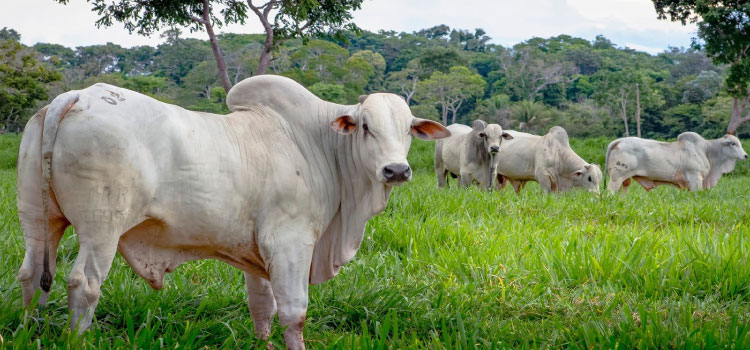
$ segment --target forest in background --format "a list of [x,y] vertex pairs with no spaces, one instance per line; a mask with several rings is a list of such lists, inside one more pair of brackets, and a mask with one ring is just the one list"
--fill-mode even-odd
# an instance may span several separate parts
[[[505,128],[543,134],[553,125],[563,126],[574,137],[637,135],[639,126],[644,138],[672,138],[684,131],[695,131],[710,139],[724,135],[731,116],[733,99],[723,89],[727,68],[716,65],[701,51],[690,48],[671,48],[655,55],[619,46],[601,35],[592,41],[564,35],[548,38],[533,38],[508,48],[490,43],[491,39],[482,29],[464,30],[439,25],[412,33],[390,31],[345,33],[344,38],[292,39],[284,41],[273,54],[267,73],[287,76],[299,82],[326,101],[354,104],[360,94],[385,91],[402,95],[409,103],[414,115],[447,123],[465,123],[478,118],[501,124]],[[52,43],[39,43],[29,47],[20,44],[21,33],[5,28],[0,31],[0,90],[27,89],[26,97],[18,101],[6,99],[0,107],[0,132],[18,132],[32,114],[60,93],[103,82],[138,91],[168,103],[175,103],[188,109],[228,114],[224,101],[226,94],[219,77],[209,41],[183,37],[179,29],[166,30],[161,45],[126,48],[112,43],[72,48]],[[250,76],[256,71],[265,35],[225,33],[217,36],[232,85]],[[750,128],[746,122],[736,133],[741,137],[750,137]]]

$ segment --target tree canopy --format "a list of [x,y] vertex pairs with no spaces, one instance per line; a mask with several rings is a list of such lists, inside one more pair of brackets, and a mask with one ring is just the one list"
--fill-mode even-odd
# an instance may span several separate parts
[[[734,100],[723,81],[728,73],[725,65],[715,65],[701,48],[670,48],[656,55],[621,47],[601,35],[591,40],[564,35],[547,38],[533,38],[509,47],[492,44],[481,29],[467,30],[441,25],[410,33],[344,31],[342,40],[326,35],[309,37],[305,46],[303,38],[292,38],[279,42],[269,63],[268,72],[293,78],[322,98],[335,102],[355,104],[359,95],[387,91],[403,96],[409,103],[414,115],[448,123],[468,123],[477,118],[500,123],[506,128],[545,133],[553,124],[565,127],[571,135],[615,137],[637,132],[639,119],[643,137],[669,138],[689,129],[710,137],[723,135],[731,119]],[[51,43],[40,43],[26,49],[47,69],[60,75],[61,81],[46,84],[50,95],[104,81],[148,94],[153,97],[192,109],[221,113],[229,112],[224,103],[226,92],[217,70],[210,41],[182,37],[178,28],[165,31],[161,45],[124,48],[112,43],[71,48]],[[225,59],[229,80],[235,83],[254,74],[267,38],[265,34],[226,34],[216,35],[216,42]],[[743,126],[736,133],[750,136],[750,128]],[[37,109],[50,99],[44,98],[35,103]],[[23,111],[22,122],[32,110]]]

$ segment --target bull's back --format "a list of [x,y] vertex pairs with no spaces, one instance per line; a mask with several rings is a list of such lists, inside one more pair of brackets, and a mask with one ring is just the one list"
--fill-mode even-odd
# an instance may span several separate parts
[[626,137],[614,141],[608,146],[607,170],[612,173],[621,173],[629,176],[639,176],[654,180],[665,181],[671,181],[677,168],[681,160],[681,154],[674,144],[670,143],[632,137]]
[[450,137],[441,140],[441,156],[444,167],[452,173],[457,175],[460,173],[461,163],[461,155],[466,147],[467,138],[469,133],[471,132],[471,128],[467,126],[459,124],[454,124],[447,127],[451,133]]
[[539,136],[511,131],[505,131],[514,137],[509,140],[504,140],[500,146],[497,157],[499,158],[498,168],[498,172],[506,177],[516,180],[526,180],[534,178],[534,166],[536,159],[536,151],[541,137]]

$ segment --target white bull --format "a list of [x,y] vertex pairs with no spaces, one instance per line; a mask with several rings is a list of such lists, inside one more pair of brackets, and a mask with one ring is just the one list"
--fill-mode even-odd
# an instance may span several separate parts
[[229,92],[226,102],[234,113],[219,115],[189,111],[128,90],[104,84],[62,94],[27,123],[21,146],[18,169],[18,206],[27,249],[19,275],[26,305],[40,286],[43,304],[47,299],[55,269],[56,249],[66,226],[74,225],[81,248],[67,281],[73,328],[84,330],[89,326],[100,295],[100,286],[107,275],[116,251],[155,289],[163,288],[163,276],[184,261],[209,258],[219,259],[245,271],[250,309],[260,338],[269,336],[270,324],[277,310],[289,349],[304,348],[302,333],[308,302],[308,284],[326,281],[354,256],[360,245],[367,220],[383,210],[393,187],[412,178],[406,158],[413,136],[430,141],[450,135],[439,123],[413,117],[404,99],[392,94],[373,94],[350,106],[326,103],[292,80],[275,76],[259,76],[242,81]]
[[496,175],[497,161],[497,154],[504,139],[512,138],[509,134],[504,132],[501,126],[497,124],[488,124],[481,120],[475,120],[472,127],[460,124],[455,124],[448,126],[451,136],[436,142],[435,148],[434,167],[439,187],[446,187],[448,173],[455,177],[460,176],[460,185],[465,187],[474,182],[479,183],[483,189],[491,190]]
[[692,191],[712,188],[716,186],[721,176],[732,171],[737,160],[747,159],[748,155],[743,149],[739,139],[731,134],[718,139],[706,140],[695,132],[686,132],[679,135],[676,142],[662,142],[634,137],[621,138],[611,142],[607,148],[606,167],[610,177],[608,188],[612,193],[622,189],[625,193],[632,177],[648,191],[659,185],[667,184]]
[[510,182],[517,194],[528,181],[537,181],[545,192],[562,192],[567,191],[574,187],[580,187],[592,192],[599,193],[599,186],[603,175],[598,165],[587,162],[575,153],[570,146],[567,132],[561,127],[555,126],[545,135],[541,136],[513,131],[507,131],[514,139],[504,143],[497,156],[499,161],[498,170],[498,185],[502,188]]

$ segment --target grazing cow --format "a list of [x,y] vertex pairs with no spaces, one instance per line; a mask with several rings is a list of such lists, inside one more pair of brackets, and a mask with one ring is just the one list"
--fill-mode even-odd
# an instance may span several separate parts
[[455,124],[448,126],[452,136],[436,142],[435,151],[434,166],[439,188],[447,185],[446,177],[449,173],[454,177],[460,176],[460,184],[467,187],[474,181],[478,182],[482,187],[488,190],[492,189],[497,161],[495,155],[499,150],[503,139],[509,139],[510,135],[504,133],[501,126],[497,124],[488,124],[480,119],[473,122],[473,128],[459,124]]
[[599,193],[599,185],[602,178],[602,172],[598,165],[587,162],[575,153],[570,146],[567,133],[562,127],[556,126],[551,128],[546,135],[540,136],[514,131],[507,131],[513,138],[509,141],[504,143],[497,156],[499,160],[498,171],[498,187],[503,188],[510,182],[517,194],[525,186],[526,181],[537,181],[545,192],[562,192],[567,191],[574,187],[581,187],[591,192]]
[[81,247],[67,282],[73,327],[83,331],[89,326],[100,295],[100,287],[109,271],[116,250],[153,289],[163,288],[163,275],[187,260],[216,258],[244,271],[255,330],[261,338],[266,338],[277,309],[289,349],[304,349],[302,334],[308,302],[308,283],[321,283],[335,276],[341,266],[353,258],[361,242],[366,221],[384,210],[393,187],[410,180],[412,174],[406,158],[412,136],[429,141],[451,135],[441,124],[413,117],[404,99],[392,94],[371,94],[356,105],[339,105],[321,100],[300,85],[287,78],[265,75],[243,80],[228,93],[227,104],[233,112],[227,116],[189,111],[132,91],[104,84],[62,94],[27,123],[21,146],[18,167],[18,206],[27,249],[19,274],[26,305],[39,287],[43,290],[42,301],[46,301],[55,269],[56,250],[64,229],[73,224]]
[[676,142],[662,142],[634,137],[619,138],[610,143],[607,149],[606,168],[610,177],[608,187],[612,193],[621,189],[625,193],[632,177],[648,191],[659,185],[672,185],[678,188],[693,191],[712,188],[716,186],[721,176],[732,171],[737,160],[747,159],[748,155],[743,149],[739,139],[731,134],[718,139],[706,140],[695,132],[684,132],[678,136]]

